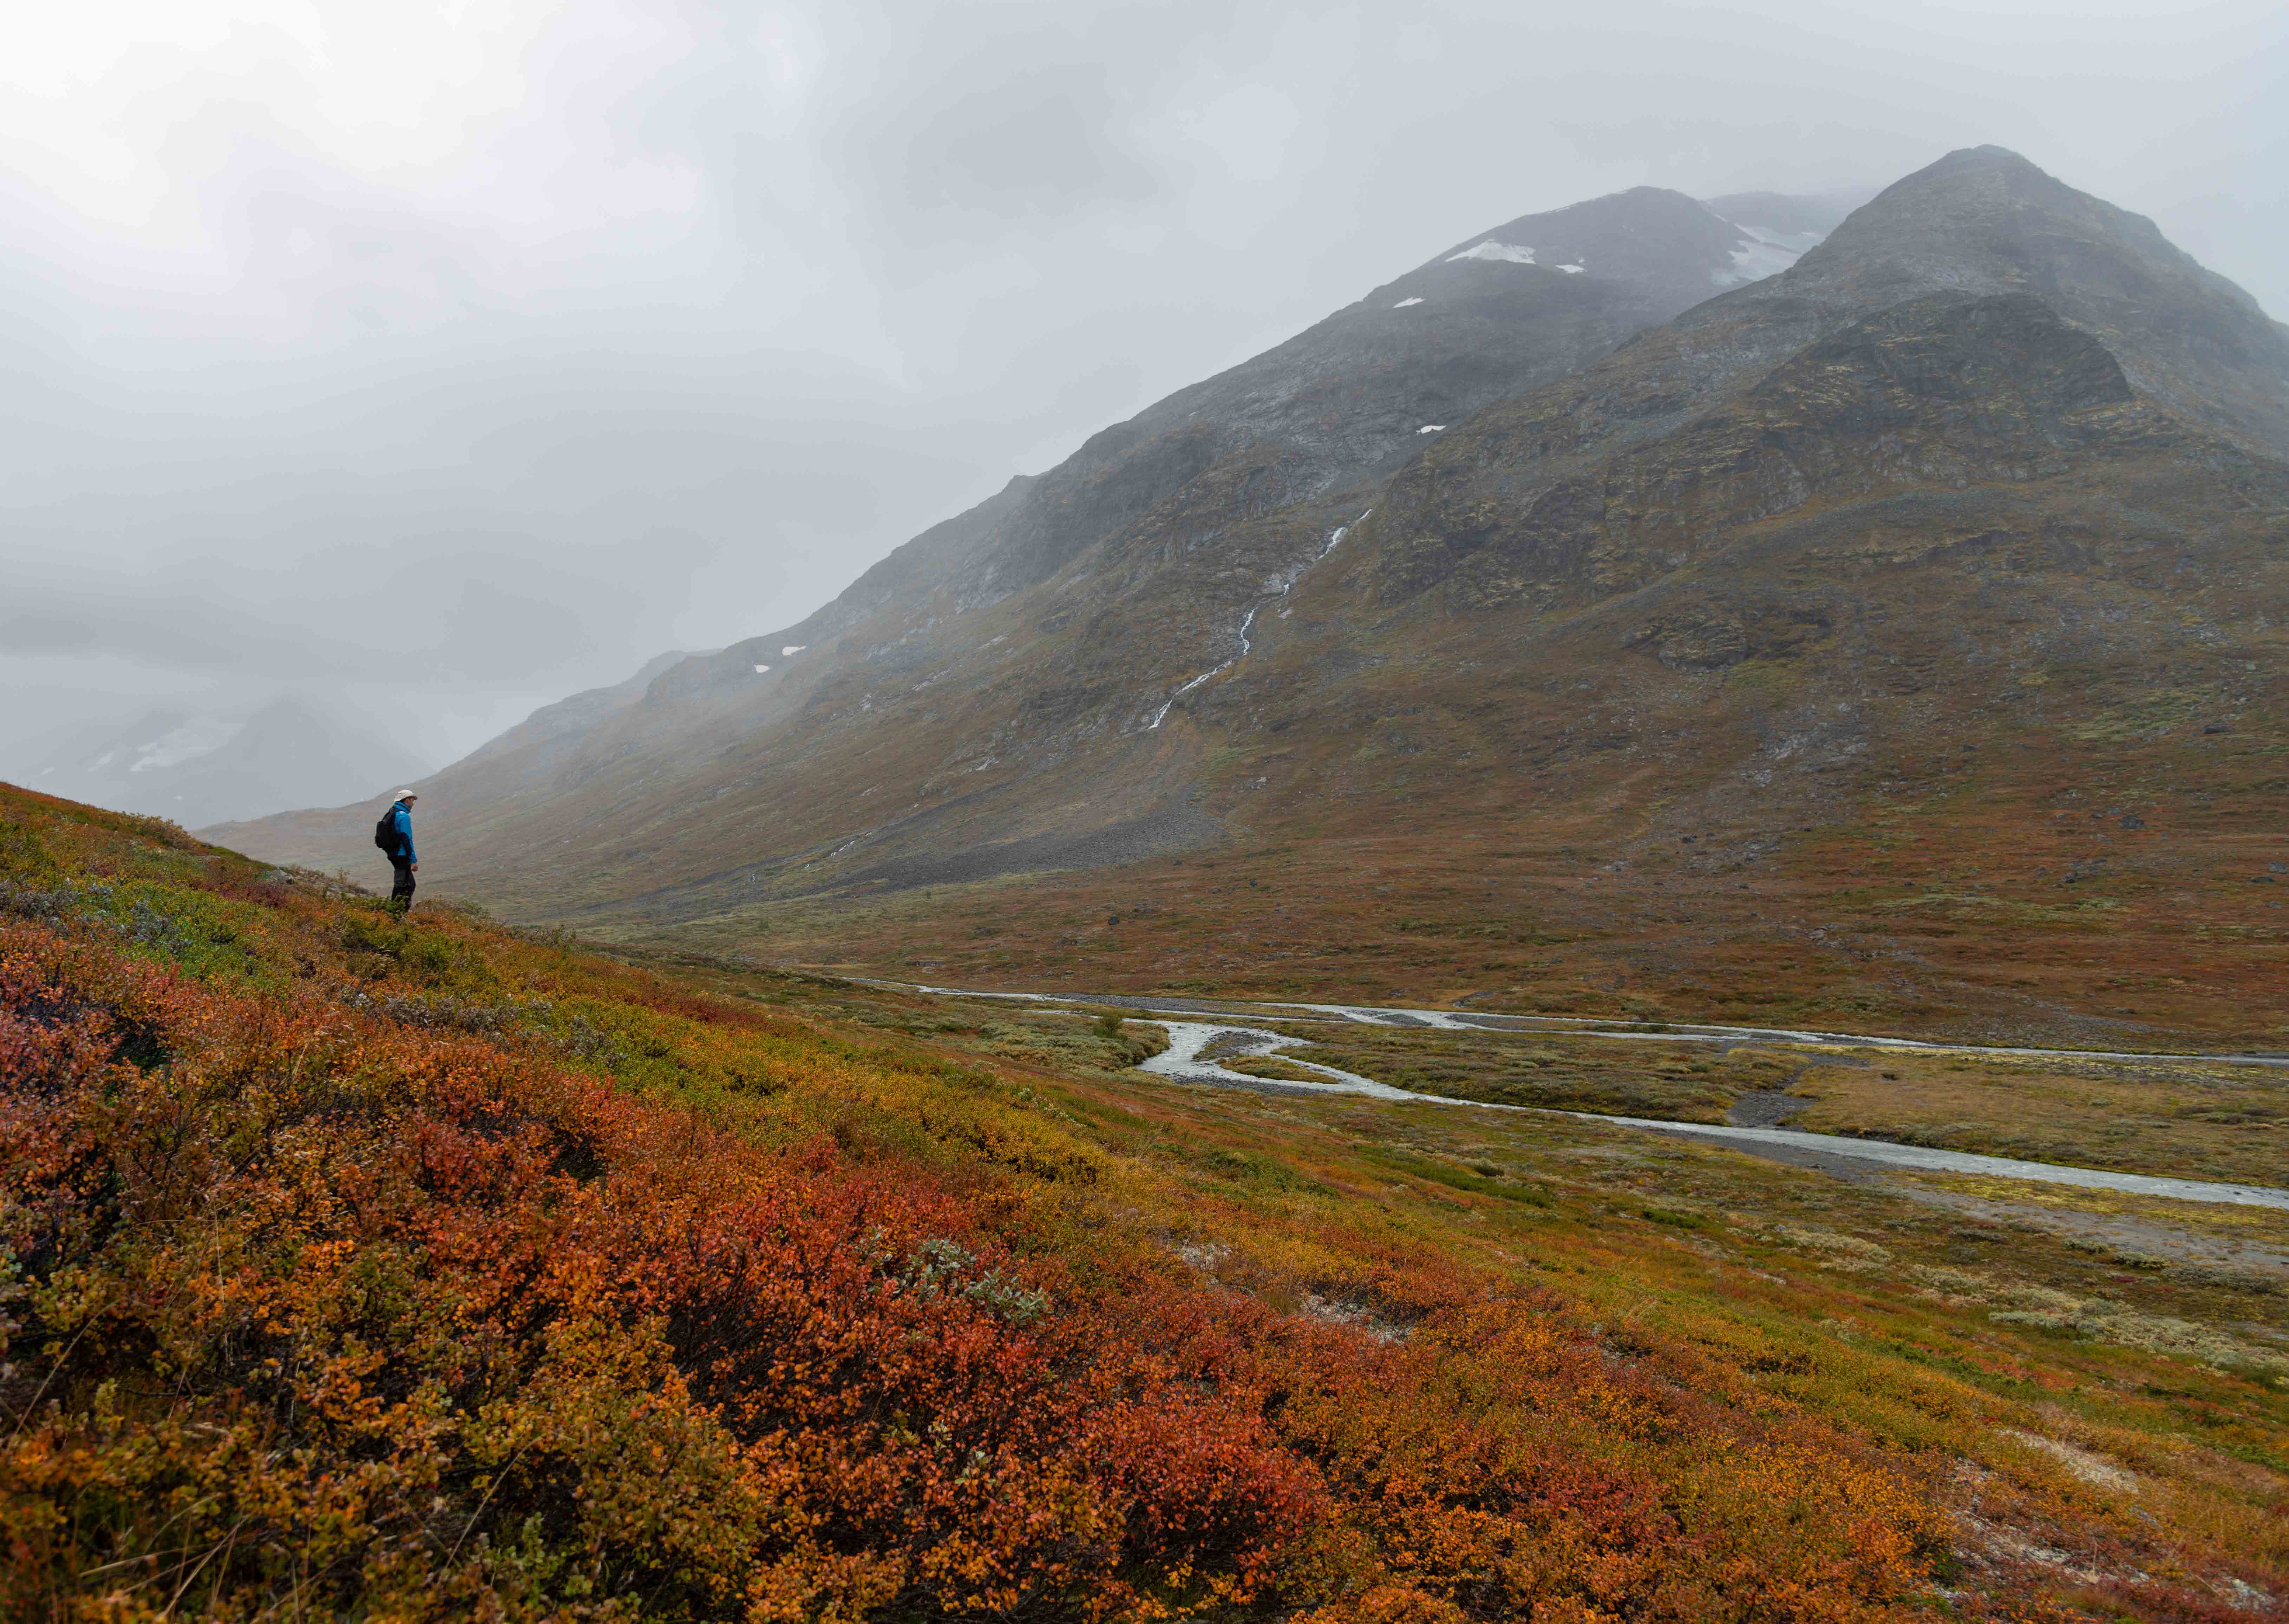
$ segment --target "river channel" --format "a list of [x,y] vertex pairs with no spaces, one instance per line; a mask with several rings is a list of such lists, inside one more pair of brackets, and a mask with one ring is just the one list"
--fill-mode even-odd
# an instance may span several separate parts
[[1635,1129],[1721,1143],[1778,1159],[1823,1166],[1831,1158],[1913,1170],[1961,1173],[2192,1201],[2289,1208],[2289,1189],[2140,1174],[1982,1155],[1791,1128],[1701,1124],[1468,1101],[1400,1089],[1354,1073],[1281,1055],[1282,1063],[1321,1075],[1321,1082],[1266,1079],[1230,1069],[1222,1060],[1273,1055],[1312,1041],[1248,1023],[1248,1014],[1259,1020],[1338,1022],[1450,1031],[1535,1031],[1604,1040],[1775,1045],[1807,1049],[1903,1050],[2022,1059],[2172,1060],[2289,1070],[2289,1056],[2261,1055],[2157,1054],[1963,1045],[1870,1035],[1707,1024],[1665,1024],[1659,1029],[1574,1017],[1498,1015],[1466,1011],[1329,1004],[1274,1003],[973,991],[913,985],[905,989],[935,995],[1140,1011],[1167,1029],[1170,1047],[1143,1063],[1142,1070],[1181,1082],[1272,1095],[1346,1095],[1457,1109],[1567,1116]]

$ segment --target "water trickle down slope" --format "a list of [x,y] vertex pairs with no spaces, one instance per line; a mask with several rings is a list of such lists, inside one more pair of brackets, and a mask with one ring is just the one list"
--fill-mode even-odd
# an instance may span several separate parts
[[1363,522],[1372,512],[1370,507],[1347,524],[1336,528],[1318,553],[1266,585],[1272,588],[1265,599],[1248,608],[1237,630],[1240,649],[1232,657],[1208,671],[1200,673],[1177,689],[1154,712],[1144,730],[1158,730],[1176,701],[1234,666],[1252,651],[1252,643],[1248,634],[1257,613],[1271,598],[1287,595],[1312,567],[1330,554],[1360,522]]

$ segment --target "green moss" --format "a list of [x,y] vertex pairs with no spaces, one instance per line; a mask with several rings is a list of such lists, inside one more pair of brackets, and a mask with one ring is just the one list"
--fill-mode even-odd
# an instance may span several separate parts
[[1727,668],[1723,678],[1725,691],[1760,699],[1770,699],[1796,690],[1805,686],[1806,668],[1803,661],[1792,658],[1775,659],[1751,658]]
[[60,876],[61,869],[37,832],[26,823],[0,819],[0,878],[38,884],[50,884]]
[[2206,696],[2189,690],[2161,690],[2102,712],[2065,730],[2068,736],[2085,744],[2119,744],[2157,736],[2193,720],[2205,705],[2212,703]]
[[1362,1146],[1359,1153],[1368,1161],[1444,1187],[1538,1207],[1550,1206],[1548,1194],[1535,1186],[1507,1182],[1440,1161],[1382,1147]]
[[1691,1230],[1705,1230],[1713,1227],[1708,1220],[1694,1214],[1656,1206],[1646,1206],[1639,1209],[1639,1215],[1647,1221],[1666,1226]]

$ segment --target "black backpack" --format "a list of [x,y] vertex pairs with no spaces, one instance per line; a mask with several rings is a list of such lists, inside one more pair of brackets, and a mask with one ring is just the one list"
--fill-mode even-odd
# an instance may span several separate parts
[[395,808],[394,807],[378,820],[374,832],[374,844],[382,851],[395,858],[400,848],[400,838],[395,821]]

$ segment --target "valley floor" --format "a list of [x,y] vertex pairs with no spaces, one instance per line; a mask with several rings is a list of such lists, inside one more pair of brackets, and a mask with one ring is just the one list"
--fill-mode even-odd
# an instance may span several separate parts
[[1323,999],[1506,1012],[1847,1031],[2020,1047],[2289,1051],[2289,842],[2235,800],[2159,807],[2141,785],[2181,768],[2161,746],[2075,789],[1939,784],[1879,799],[1870,815],[1808,829],[1748,820],[1694,833],[1643,808],[1450,818],[1422,829],[1330,828],[1102,870],[1015,875],[971,884],[827,893],[674,920],[604,915],[580,927],[603,939],[759,956],[831,971],[988,988]]
[[[1574,1043],[1631,1042],[1669,1046],[1710,1045],[1722,1056],[1745,1047],[1802,1060],[1792,1083],[1830,1056],[1864,1069],[1867,1056],[2079,1067],[2084,1076],[2161,1066],[2190,1081],[2204,1119],[2231,1120],[2260,1130],[2257,1166],[2277,1168],[2274,1137],[2289,1114],[2289,1056],[2020,1049],[1860,1035],[1704,1025],[1629,1025],[1574,1018],[1484,1015],[1474,1012],[1345,1005],[1251,1004],[1240,1000],[1093,999],[1082,995],[996,992],[967,996],[1057,1005],[1117,1002],[1155,1018],[1169,1047],[1143,1063],[1143,1070],[1180,1080],[1267,1093],[1348,1093],[1392,1101],[1442,1102],[1501,1111],[1562,1109],[1490,1098],[1478,1090],[1416,1092],[1291,1053],[1325,1043],[1327,1023],[1361,1024],[1390,1031],[1481,1034],[1480,1050],[1501,1064],[1504,1034],[1538,1034],[1546,1040],[1530,1063],[1548,1063],[1547,1052]],[[2022,1179],[2173,1198],[2289,1208],[2289,1189],[2196,1180],[1977,1154],[1899,1142],[1773,1126],[1807,1111],[1814,1096],[1766,1089],[1745,1095],[1757,1121],[1743,1121],[1737,1103],[1724,1122],[1574,1111],[1622,1125],[1723,1142],[1743,1150],[1811,1166],[1856,1159],[1917,1169]],[[2143,1134],[2132,1154],[2166,1161],[2173,1147],[2162,1136]],[[914,987],[921,994],[962,997],[948,989]],[[2259,1073],[2251,1082],[2233,1074],[2242,1068]]]

